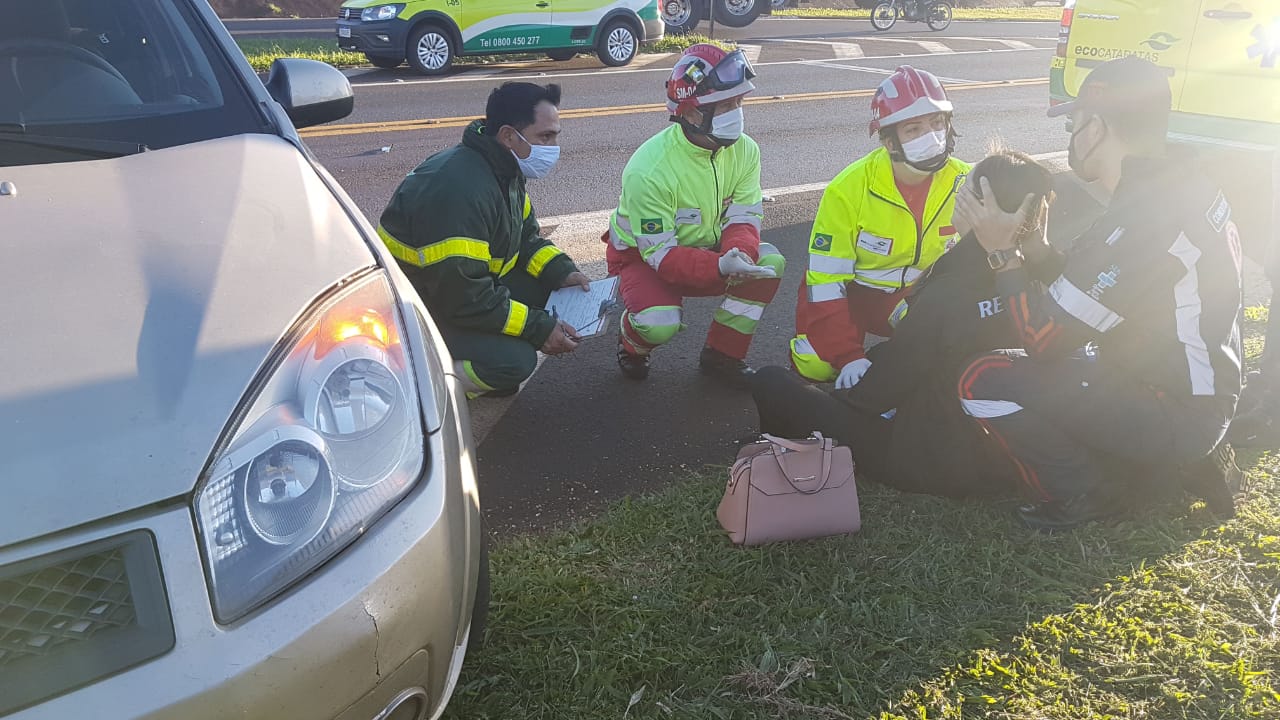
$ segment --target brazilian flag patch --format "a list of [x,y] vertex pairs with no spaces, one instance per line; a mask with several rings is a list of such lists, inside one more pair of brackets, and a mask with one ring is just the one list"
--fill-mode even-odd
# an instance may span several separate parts
[[811,244],[811,249],[817,251],[830,251],[833,245],[832,236],[828,234],[815,234],[812,239]]
[[642,219],[640,226],[643,233],[649,235],[661,233],[664,231],[664,224],[661,219]]

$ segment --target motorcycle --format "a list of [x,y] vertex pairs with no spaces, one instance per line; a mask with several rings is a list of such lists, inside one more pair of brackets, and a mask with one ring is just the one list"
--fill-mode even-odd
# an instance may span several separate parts
[[925,22],[934,31],[943,31],[952,23],[953,9],[951,3],[944,0],[887,0],[879,2],[872,10],[871,19],[873,27],[878,31],[886,31],[892,28],[900,18],[908,22]]

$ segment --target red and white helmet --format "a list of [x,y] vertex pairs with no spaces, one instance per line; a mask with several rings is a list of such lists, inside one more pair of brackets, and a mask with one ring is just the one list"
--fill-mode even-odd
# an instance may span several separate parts
[[741,50],[727,51],[712,44],[696,44],[686,49],[677,62],[666,85],[668,108],[673,116],[684,110],[713,104],[745,95],[755,90],[751,80],[756,74],[745,54]]
[[903,65],[883,81],[875,92],[872,103],[872,119],[870,123],[870,134],[874,136],[883,129],[910,119],[931,115],[938,112],[953,113],[953,107],[937,77],[930,72]]

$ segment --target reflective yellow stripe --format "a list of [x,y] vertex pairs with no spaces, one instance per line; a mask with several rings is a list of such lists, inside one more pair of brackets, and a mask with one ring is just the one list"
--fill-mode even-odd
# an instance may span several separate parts
[[563,253],[557,247],[548,245],[535,252],[529,261],[527,268],[529,274],[535,278],[539,278],[549,262]]
[[390,251],[397,259],[418,267],[425,267],[453,257],[460,257],[489,263],[491,258],[488,244],[478,240],[460,237],[448,238],[423,248],[415,248],[405,244],[395,238],[380,225],[378,231],[379,236]]
[[532,211],[532,207],[530,198],[528,194],[526,193],[524,201],[523,212],[522,218],[527,219],[530,215]]
[[490,269],[500,277],[502,277],[509,273],[516,265],[519,259],[518,253],[504,263],[501,259],[495,259],[490,261]]
[[507,320],[503,328],[502,333],[506,335],[517,337],[521,336],[524,331],[528,316],[528,307],[524,304],[513,300],[509,302],[509,311]]

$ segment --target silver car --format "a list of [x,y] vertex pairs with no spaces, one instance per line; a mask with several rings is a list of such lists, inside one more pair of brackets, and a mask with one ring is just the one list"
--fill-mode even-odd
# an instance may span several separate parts
[[444,345],[422,304],[351,200],[309,154],[293,128],[343,118],[353,109],[353,90],[341,72],[303,59],[278,61],[264,86],[203,0],[0,0],[0,490],[0,715],[21,718],[330,718],[411,720],[439,716],[454,686],[469,642],[479,630],[488,596],[469,416]]

